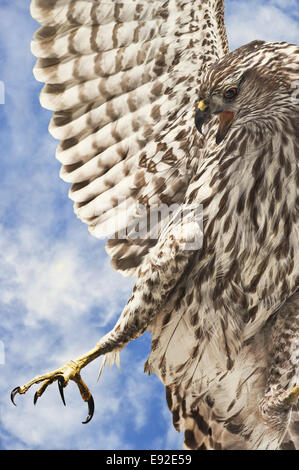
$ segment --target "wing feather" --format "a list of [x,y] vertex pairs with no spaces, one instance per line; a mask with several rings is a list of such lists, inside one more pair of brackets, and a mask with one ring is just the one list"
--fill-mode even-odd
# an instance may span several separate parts
[[83,222],[87,223],[92,234],[98,237],[113,235],[119,226],[126,232],[122,239],[111,239],[106,248],[113,258],[113,267],[131,275],[154,243],[149,230],[143,241],[127,238],[128,228],[141,220],[135,205],[142,204],[148,211],[162,203],[182,203],[191,177],[198,163],[203,140],[195,133],[193,122],[194,106],[205,67],[228,51],[228,46],[223,21],[224,1],[214,0],[207,2],[197,0],[137,1],[65,0],[31,0],[31,14],[41,25],[32,42],[32,52],[37,58],[34,72],[36,79],[45,83],[40,99],[42,106],[54,112],[49,128],[52,135],[61,141],[57,149],[57,158],[62,164],[60,175],[65,181],[72,184],[69,195],[74,202],[75,213]]

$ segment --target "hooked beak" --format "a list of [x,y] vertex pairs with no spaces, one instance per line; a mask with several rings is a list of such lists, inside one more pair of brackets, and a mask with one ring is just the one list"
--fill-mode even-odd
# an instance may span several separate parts
[[203,134],[202,132],[202,128],[205,123],[209,120],[211,119],[211,115],[209,107],[205,102],[204,100],[201,100],[198,105],[197,108],[195,115],[195,123],[196,127],[201,134]]
[[[219,125],[218,130],[216,136],[216,144],[220,144],[224,139],[231,126],[235,116],[235,113],[231,111],[224,111],[218,113],[219,117]],[[202,129],[203,125],[211,119],[212,115],[209,105],[203,100],[201,100],[198,105],[195,115],[195,125],[198,130],[202,135]]]

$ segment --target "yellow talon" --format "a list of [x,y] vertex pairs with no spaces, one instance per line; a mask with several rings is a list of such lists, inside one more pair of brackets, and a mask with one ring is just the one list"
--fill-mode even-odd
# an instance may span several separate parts
[[21,387],[19,386],[13,389],[11,393],[11,402],[15,405],[14,399],[17,394],[25,394],[30,387],[34,384],[42,383],[41,387],[36,392],[33,399],[34,405],[37,403],[38,398],[40,398],[49,385],[55,381],[58,381],[58,388],[64,405],[66,405],[64,397],[64,393],[63,389],[66,387],[70,380],[73,380],[77,385],[83,400],[88,403],[88,415],[83,424],[87,423],[92,419],[94,412],[94,400],[87,386],[82,379],[80,373],[81,369],[84,365],[81,359],[74,361],[70,361],[64,365],[64,366],[57,370],[44,375],[37,376],[25,385]]

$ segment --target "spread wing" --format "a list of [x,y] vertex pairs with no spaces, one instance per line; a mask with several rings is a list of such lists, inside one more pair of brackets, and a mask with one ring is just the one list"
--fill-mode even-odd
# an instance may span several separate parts
[[62,164],[60,176],[71,185],[69,196],[73,200],[76,215],[89,226],[90,232],[97,237],[119,234],[108,242],[107,249],[112,258],[113,267],[126,274],[132,274],[156,241],[149,229],[143,237],[129,237],[137,222],[148,218],[149,210],[162,204],[179,204],[183,201],[188,185],[200,158],[199,149],[205,144],[193,127],[194,106],[198,98],[198,90],[205,67],[228,51],[224,20],[224,0],[180,0],[113,0],[31,0],[31,14],[41,25],[32,42],[32,52],[38,58],[34,70],[36,79],[45,83],[40,98],[41,104],[54,112],[49,129],[52,135],[60,141],[57,150],[57,158]]

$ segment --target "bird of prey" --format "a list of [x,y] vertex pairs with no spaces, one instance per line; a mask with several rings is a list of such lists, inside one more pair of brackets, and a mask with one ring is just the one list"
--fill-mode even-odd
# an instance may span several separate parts
[[60,176],[71,185],[70,194],[76,215],[84,222],[95,237],[112,236],[106,245],[114,269],[136,278],[132,294],[114,328],[89,352],[52,372],[36,377],[25,385],[14,389],[11,396],[26,393],[32,384],[42,383],[34,397],[35,402],[52,382],[57,381],[61,395],[70,380],[74,380],[89,408],[88,422],[95,410],[92,395],[80,375],[81,369],[101,355],[108,364],[118,361],[119,352],[131,341],[148,330],[152,333],[151,352],[145,366],[145,372],[158,374],[166,389],[166,398],[176,429],[184,432],[184,448],[189,449],[293,449],[299,444],[299,420],[297,404],[299,393],[299,229],[298,222],[299,200],[299,111],[293,85],[299,77],[299,47],[286,43],[255,41],[229,53],[224,20],[224,0],[31,0],[31,15],[41,24],[32,43],[32,52],[38,58],[34,70],[36,79],[45,83],[40,99],[42,106],[54,112],[49,129],[52,135],[60,141],[56,156],[62,164]]

